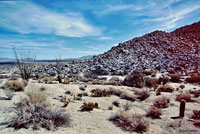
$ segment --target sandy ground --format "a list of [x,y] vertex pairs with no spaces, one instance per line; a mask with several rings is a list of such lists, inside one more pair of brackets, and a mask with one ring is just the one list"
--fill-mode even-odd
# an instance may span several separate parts
[[[0,122],[6,121],[6,120],[14,115],[11,109],[14,105],[12,104],[19,102],[21,97],[22,99],[25,95],[24,92],[39,90],[38,89],[43,86],[48,90],[41,91],[48,95],[48,100],[51,105],[52,103],[52,109],[56,109],[60,108],[65,109],[70,116],[72,121],[69,127],[59,127],[58,129],[51,131],[41,128],[35,131],[32,128],[15,130],[12,128],[8,128],[4,125],[0,127],[0,133],[5,134],[15,133],[16,134],[65,134],[67,133],[72,134],[129,134],[133,132],[127,132],[114,125],[108,118],[115,113],[122,110],[122,105],[127,102],[131,103],[131,112],[138,114],[145,115],[148,110],[153,103],[156,98],[158,97],[154,91],[150,91],[150,97],[143,101],[136,100],[135,102],[132,102],[118,98],[117,96],[103,97],[97,97],[83,96],[81,100],[73,100],[73,95],[68,95],[64,93],[69,90],[73,94],[84,92],[90,94],[90,90],[98,88],[107,89],[111,87],[115,89],[121,90],[130,94],[134,94],[134,90],[142,90],[138,89],[124,86],[98,85],[87,85],[86,90],[82,92],[79,88],[80,84],[70,84],[66,85],[62,84],[44,84],[35,82],[30,80],[28,85],[23,92],[15,92],[12,100],[0,100]],[[178,116],[179,112],[179,102],[175,101],[175,98],[178,93],[183,91],[175,91],[172,93],[163,93],[163,91],[161,96],[165,96],[170,99],[170,103],[168,108],[162,109],[162,114],[161,119],[156,119],[146,118],[150,123],[149,130],[145,133],[150,134],[175,134],[179,133],[190,134],[196,134],[200,133],[200,128],[193,126],[192,122],[187,120],[192,114],[192,110],[196,109],[200,110],[200,104],[195,102],[196,103],[187,103],[186,106],[185,117],[182,119],[171,119],[171,117]],[[99,109],[95,109],[90,112],[79,112],[80,108],[83,102],[97,102],[99,105]],[[66,108],[64,108],[59,96],[65,96],[72,100]],[[108,107],[111,106],[113,101],[119,100],[121,107],[113,106],[113,110],[108,110]],[[195,89],[199,89],[200,87],[196,85],[191,85],[187,84],[184,90]],[[180,84],[174,83],[170,83],[174,88],[179,87]],[[3,89],[0,89],[0,95],[1,97],[5,96]],[[196,99],[200,102],[200,97]],[[4,82],[2,82],[0,86],[1,87]]]

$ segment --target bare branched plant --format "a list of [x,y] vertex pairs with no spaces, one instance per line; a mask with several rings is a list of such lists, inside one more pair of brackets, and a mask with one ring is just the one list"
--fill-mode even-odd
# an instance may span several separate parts
[[17,61],[17,66],[20,72],[22,78],[26,80],[27,80],[31,77],[32,71],[34,67],[37,54],[38,53],[29,50],[25,51],[26,50],[16,50],[14,47],[13,49],[14,53],[16,61]]
[[57,78],[60,84],[61,82],[62,84],[61,72],[62,74],[61,69],[61,64],[62,60],[60,56],[60,54],[58,58],[56,58],[56,66]]

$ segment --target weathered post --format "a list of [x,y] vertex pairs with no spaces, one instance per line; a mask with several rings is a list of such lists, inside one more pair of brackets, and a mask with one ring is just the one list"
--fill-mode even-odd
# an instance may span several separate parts
[[180,102],[179,116],[180,117],[184,117],[185,109],[186,102],[183,98]]

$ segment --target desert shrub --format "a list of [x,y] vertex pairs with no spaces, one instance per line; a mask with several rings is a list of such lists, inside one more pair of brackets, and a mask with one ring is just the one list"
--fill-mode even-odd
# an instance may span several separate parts
[[154,87],[154,85],[158,84],[158,82],[159,80],[155,78],[145,78],[145,86],[150,87],[148,88]]
[[62,82],[62,84],[69,84],[70,82],[71,81],[67,78],[64,78]]
[[140,88],[144,87],[145,83],[145,75],[143,73],[139,72],[135,72],[135,73],[128,75],[123,82],[124,85],[134,87]]
[[122,91],[114,89],[111,88],[110,91],[112,95],[115,95],[119,97],[122,93]]
[[149,123],[142,117],[144,116],[133,114],[131,114],[127,111],[120,111],[122,112],[117,113],[109,118],[110,122],[111,121],[117,126],[126,131],[134,132],[143,133],[147,131],[148,129]]
[[28,99],[31,104],[45,107],[49,106],[49,103],[47,101],[47,96],[44,92],[34,91],[28,91],[29,92],[26,92],[27,97],[28,95]]
[[128,102],[122,105],[124,111],[127,111],[131,109],[131,103]]
[[149,76],[153,74],[154,72],[155,71],[146,70],[141,73],[146,74],[144,75]]
[[69,91],[64,92],[67,94],[71,94],[71,91],[67,90]]
[[192,118],[196,120],[200,120],[200,110],[193,110],[193,113]]
[[120,102],[117,100],[116,100],[112,102],[113,105],[117,107],[120,107]]
[[31,128],[35,129],[39,129],[39,127],[42,127],[48,130],[51,130],[58,127],[64,126],[68,126],[70,123],[70,119],[68,114],[64,114],[64,111],[58,110],[50,110],[43,106],[36,105],[32,104],[28,101],[25,102],[21,102],[17,104],[16,111],[16,115],[13,119],[8,122],[8,127],[12,127],[16,129],[33,127]]
[[189,92],[184,92],[186,93],[180,93],[180,94],[176,96],[176,101],[181,101],[183,99],[187,102],[194,102],[194,101],[191,97],[191,96]]
[[171,74],[170,77],[171,77],[170,81],[174,83],[178,83],[181,82],[180,77],[180,75],[178,74]]
[[163,84],[164,85],[170,81],[170,80],[168,75],[164,75],[164,76],[159,78],[158,83],[159,84]]
[[141,101],[143,101],[147,98],[149,97],[149,92],[145,90],[135,93],[139,96],[137,98]]
[[199,74],[195,74],[185,79],[186,82],[189,83],[200,83],[200,75]]
[[82,112],[83,111],[92,111],[94,107],[95,108],[98,108],[98,103],[88,102],[87,104],[85,101],[81,107],[80,106]]
[[179,87],[182,89],[186,88],[185,87],[185,85],[180,85]]
[[158,108],[167,108],[168,107],[169,99],[163,96],[158,98],[154,101],[154,106]]
[[194,97],[198,98],[200,95],[200,90],[193,90],[195,91],[190,91],[190,93],[194,95]]
[[175,89],[171,86],[167,84],[160,86],[159,89],[161,92],[173,92],[174,90]]
[[92,92],[91,96],[94,97],[103,97],[110,96],[111,95],[111,91],[109,90],[103,89],[105,90],[97,89],[93,89],[95,90],[91,90],[91,94]]
[[151,106],[151,107],[147,113],[146,115],[147,117],[151,117],[153,119],[160,119],[160,115],[162,114],[161,109],[158,108],[154,106]]
[[161,90],[159,89],[156,90],[156,95],[159,96],[157,95],[161,95]]
[[7,81],[4,86],[6,88],[8,88],[13,91],[23,91],[26,86],[27,86],[28,82],[25,80],[20,81],[16,80],[9,80],[11,81]]
[[122,92],[120,96],[120,99],[123,99],[128,100],[134,102],[136,99],[134,95],[129,94],[125,92]]

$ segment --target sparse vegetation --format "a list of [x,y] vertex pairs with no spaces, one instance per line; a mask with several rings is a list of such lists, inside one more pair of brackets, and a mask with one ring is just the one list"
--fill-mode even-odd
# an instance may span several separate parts
[[188,83],[200,83],[200,75],[198,74],[194,74],[184,80],[187,82]]
[[111,121],[117,126],[126,131],[142,133],[146,132],[148,129],[149,123],[145,120],[143,116],[135,114],[132,114],[127,111],[122,111],[118,113],[117,113],[109,118],[110,122]]
[[167,84],[160,86],[159,89],[161,92],[173,92],[174,90],[175,89],[171,86]]
[[196,120],[200,120],[200,110],[193,110],[193,113],[192,118]]
[[87,104],[85,101],[81,107],[80,106],[82,112],[83,111],[91,111],[95,108],[98,108],[98,103],[88,102]]
[[163,96],[158,98],[154,101],[154,106],[158,108],[167,108],[168,107],[169,99]]
[[93,89],[95,90],[91,90],[91,94],[92,92],[91,96],[94,97],[103,97],[110,96],[111,95],[111,91],[109,90],[103,89],[105,90],[97,89]]
[[131,109],[131,103],[130,102],[126,102],[126,103],[122,105],[122,106],[125,112],[126,111],[127,111]]
[[169,80],[174,83],[178,83],[181,82],[180,78],[182,77],[178,74],[170,74],[171,79]]
[[147,117],[151,117],[153,119],[160,119],[160,116],[162,113],[161,109],[158,108],[154,106],[150,106],[152,107],[150,108],[146,115]]
[[147,98],[149,97],[149,92],[145,90],[142,91],[137,93],[135,93],[139,96],[137,98],[141,101],[143,101]]
[[180,93],[180,94],[176,96],[176,101],[181,101],[183,99],[187,102],[194,102],[194,101],[191,97],[191,96],[189,92],[184,92],[186,93]]
[[29,80],[30,76],[31,78],[32,71],[34,67],[37,54],[38,53],[29,50],[27,51],[19,51],[18,49],[18,51],[15,49],[13,49],[16,61],[17,61],[17,65],[19,66],[17,66],[20,72],[22,78],[26,80]]
[[143,73],[139,72],[135,72],[132,74],[128,75],[125,79],[123,83],[125,84],[123,85],[134,87],[141,88],[145,86],[145,75]]
[[[53,110],[55,111],[46,108],[46,105],[42,105],[45,104],[41,101],[45,101],[44,97],[38,97],[37,98],[38,94],[32,93],[28,93],[29,99],[26,98],[22,99],[22,101],[16,105],[16,114],[15,118],[14,118],[8,122],[8,127],[12,127],[16,129],[33,127],[31,128],[36,129],[40,129],[38,128],[42,127],[48,130],[52,130],[55,128],[63,126],[68,126],[70,123],[70,119],[69,115],[64,113],[64,111],[60,110]],[[39,98],[39,100],[36,99]]]
[[27,86],[28,82],[25,80],[20,81],[18,80],[9,80],[11,81],[7,81],[4,86],[4,87],[9,89],[13,91],[23,91],[26,86]]
[[134,95],[126,93],[127,92],[122,92],[120,96],[120,99],[123,99],[128,100],[133,102],[137,99],[136,98]]

